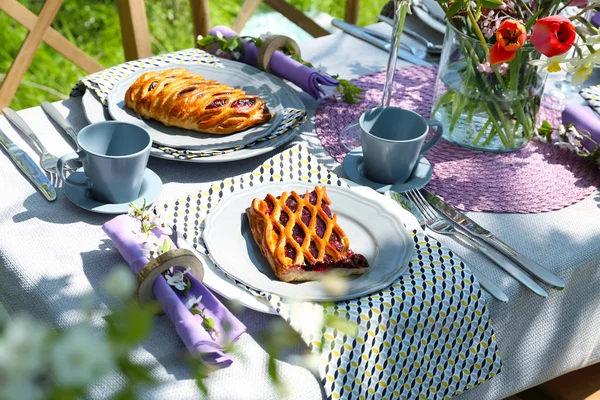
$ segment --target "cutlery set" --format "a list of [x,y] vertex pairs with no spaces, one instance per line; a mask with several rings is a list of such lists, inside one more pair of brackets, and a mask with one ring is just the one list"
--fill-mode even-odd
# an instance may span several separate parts
[[[421,42],[425,47],[425,49],[416,47],[401,41],[397,57],[411,63],[424,66],[432,66],[438,63],[442,50],[442,46],[433,43],[417,32],[404,25],[402,32],[417,41]],[[390,51],[390,35],[368,28],[361,27],[347,23],[338,19],[333,19],[332,25],[353,36],[386,51]],[[393,19],[382,15],[378,15],[378,20],[394,27]]]
[[[417,218],[419,223],[423,229],[427,228],[436,233],[451,236],[458,236],[512,276],[530,290],[541,297],[547,297],[547,292],[531,278],[530,274],[542,282],[556,289],[563,289],[566,285],[560,278],[522,255],[462,213],[438,197],[426,191],[409,190],[405,194],[411,205],[411,210]],[[469,267],[483,288],[500,301],[507,302],[508,298],[497,285],[490,281],[474,268]],[[400,194],[391,191],[386,194],[402,205],[406,203]],[[497,253],[490,251],[486,244],[495,249],[505,257],[501,256]],[[519,269],[516,265],[526,270],[528,274]]]
[[[30,156],[21,149],[13,142],[0,130],[0,144],[11,158],[15,164],[49,202],[56,200],[56,187],[62,186],[62,181],[59,177],[57,171],[57,165],[58,157],[50,153],[38,137],[31,128],[15,111],[8,107],[4,107],[2,111],[7,120],[9,121],[32,141],[38,149],[40,153],[40,159],[39,166],[32,160]],[[48,102],[43,102],[42,107],[59,126],[76,142],[76,132],[52,104]]]

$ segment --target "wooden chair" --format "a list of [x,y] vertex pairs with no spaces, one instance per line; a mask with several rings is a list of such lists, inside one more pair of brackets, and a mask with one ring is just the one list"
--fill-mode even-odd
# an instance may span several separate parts
[[[295,7],[283,0],[246,0],[243,5],[233,25],[233,29],[238,32],[242,30],[246,23],[253,14],[259,5],[263,2],[270,7],[284,16],[314,37],[322,37],[330,33]],[[358,19],[358,15],[360,0],[346,0],[345,14],[344,18],[346,22],[356,24]]]
[[103,69],[104,67],[60,34],[50,27],[64,0],[46,0],[38,16],[34,14],[16,0],[0,0],[0,10],[5,12],[19,23],[29,30],[28,34],[7,73],[0,87],[0,110],[10,104],[42,41],[45,42],[74,64],[89,74]]
[[[117,0],[117,6],[119,14],[125,57],[128,61],[151,56],[152,54],[147,18],[143,0]],[[242,6],[237,18],[233,25],[233,29],[240,32],[257,7],[263,2],[290,20],[313,36],[320,37],[330,33],[295,7],[283,0],[246,0]],[[207,34],[210,28],[210,17],[208,0],[190,0],[194,30],[194,37]],[[357,23],[360,0],[346,0],[345,21],[352,23]]]
[[[127,61],[151,56],[152,54],[148,23],[145,7],[144,0],[117,0],[117,7],[119,15],[125,57]],[[194,30],[194,37],[207,34],[210,28],[210,23],[209,0],[190,0]]]

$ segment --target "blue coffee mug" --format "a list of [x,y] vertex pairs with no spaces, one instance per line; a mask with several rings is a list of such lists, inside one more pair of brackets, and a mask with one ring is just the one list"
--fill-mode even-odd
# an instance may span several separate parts
[[[359,120],[364,166],[366,177],[378,183],[393,184],[405,183],[411,175],[421,155],[432,148],[442,136],[443,132],[442,124],[435,120],[426,120],[421,116],[413,111],[396,107],[377,107],[363,113]],[[430,126],[435,129],[435,136],[425,143]]]
[[151,149],[152,141],[150,134],[142,127],[130,123],[114,121],[106,121],[92,124],[82,129],[77,136],[78,152],[64,155],[57,161],[57,168],[60,178],[65,180],[64,169],[65,164],[70,161],[78,160],[82,163],[86,181],[80,182],[69,181],[69,184],[85,187],[91,191],[92,195],[96,200],[113,204],[127,203],[138,198]]

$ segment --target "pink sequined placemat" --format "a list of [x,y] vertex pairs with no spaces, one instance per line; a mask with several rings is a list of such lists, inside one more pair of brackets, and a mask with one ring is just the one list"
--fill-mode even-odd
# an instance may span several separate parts
[[[531,142],[522,149],[512,153],[488,153],[464,149],[441,139],[425,156],[433,166],[433,177],[427,188],[458,208],[471,211],[526,213],[544,212],[560,209],[580,201],[595,191],[600,183],[600,171],[586,160],[553,145]],[[344,102],[326,101],[319,105],[315,117],[316,131],[323,146],[338,162],[342,162],[348,151],[338,143],[338,134],[345,125],[357,121],[363,111],[380,105],[382,88],[385,77],[385,71],[359,77],[353,83],[365,90],[364,99],[360,104],[351,105]],[[398,70],[395,77],[392,105],[411,109],[428,118],[431,110],[434,85],[437,69],[428,67],[409,67]],[[560,120],[560,112],[542,106],[539,120],[545,119],[554,125]]]

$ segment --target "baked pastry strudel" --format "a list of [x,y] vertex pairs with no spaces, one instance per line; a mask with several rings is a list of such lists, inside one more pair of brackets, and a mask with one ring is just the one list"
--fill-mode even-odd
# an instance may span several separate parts
[[246,94],[242,89],[230,87],[215,80],[209,80],[184,68],[175,68],[159,71],[151,71],[143,74],[130,86],[125,95],[125,104],[144,118],[157,120],[168,126],[173,126],[205,133],[220,134],[230,134],[244,130],[270,120],[272,116],[265,101],[257,96]]
[[300,195],[294,191],[282,193],[278,198],[269,193],[264,200],[254,199],[251,206],[246,210],[253,236],[276,276],[281,280],[287,282],[316,280],[321,278],[325,272],[341,276],[346,276],[363,273],[370,267],[365,257],[350,250],[348,238],[337,222],[337,215],[333,215],[329,207],[331,203],[324,187],[315,187],[314,191]]

